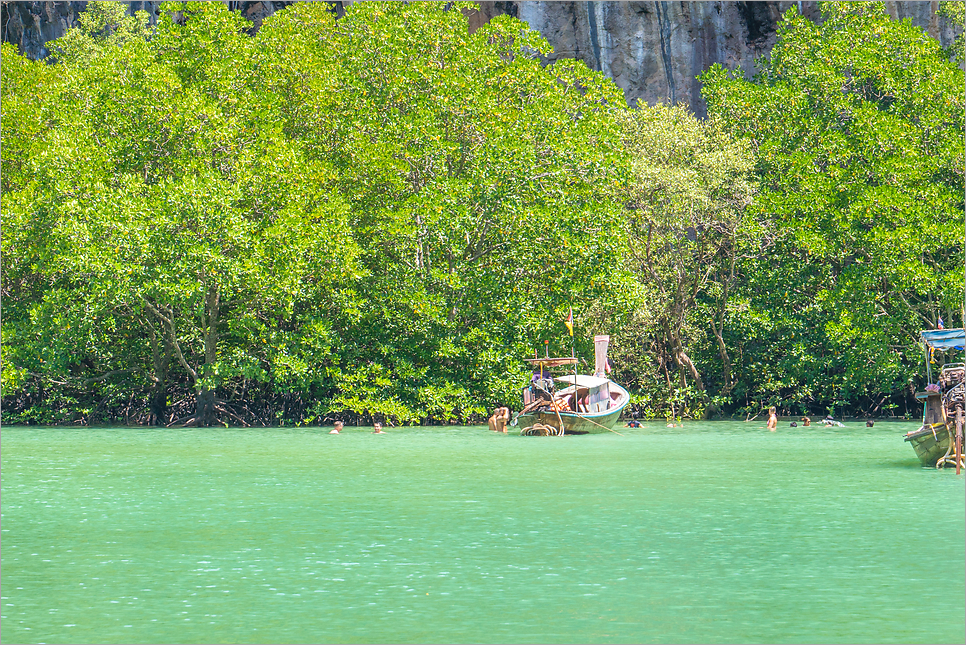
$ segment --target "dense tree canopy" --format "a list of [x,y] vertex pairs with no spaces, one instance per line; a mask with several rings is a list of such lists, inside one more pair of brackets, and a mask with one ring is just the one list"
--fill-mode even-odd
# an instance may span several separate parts
[[[662,392],[677,393],[669,398],[691,412],[706,411],[713,395],[715,407],[725,403],[734,385],[731,356],[723,336],[740,266],[746,255],[760,253],[769,238],[746,212],[755,192],[752,174],[752,157],[745,143],[733,141],[716,120],[701,122],[685,109],[656,106],[627,113],[624,144],[630,155],[630,176],[627,186],[628,261],[641,299],[627,333],[638,335],[638,341],[621,342],[621,363],[636,366],[636,373],[626,378],[659,401]],[[720,354],[712,364],[699,366],[692,357],[695,336],[711,332]],[[653,350],[643,357],[634,356],[642,331],[654,341]],[[717,382],[716,392],[708,392],[708,380]],[[721,372],[711,373],[715,361]]]
[[573,60],[545,68],[537,57],[547,43],[519,22],[504,17],[471,34],[459,6],[359,4],[337,22],[325,3],[297,5],[272,17],[253,39],[244,32],[245,21],[219,4],[166,5],[157,26],[149,30],[144,16],[128,17],[120,5],[94,4],[80,27],[55,45],[57,64],[31,63],[4,48],[4,123],[4,163],[22,164],[5,181],[5,290],[32,283],[36,291],[20,299],[12,290],[4,326],[6,391],[57,384],[137,386],[138,377],[160,397],[150,407],[155,418],[168,420],[164,394],[170,380],[192,387],[196,403],[185,422],[251,421],[252,388],[264,397],[294,392],[304,398],[302,415],[346,411],[407,421],[464,418],[510,395],[520,355],[550,330],[567,303],[594,292],[618,256],[619,126],[615,116],[623,101],[612,83]]
[[960,323],[963,292],[963,155],[964,125],[963,72],[926,33],[908,22],[890,19],[881,3],[822,3],[823,21],[816,25],[791,10],[783,19],[772,55],[750,81],[715,66],[702,77],[711,115],[726,122],[736,135],[746,138],[755,150],[761,190],[752,209],[762,218],[772,218],[782,233],[781,245],[749,265],[748,285],[757,296],[755,304],[765,321],[758,338],[745,338],[771,356],[757,364],[777,386],[802,400],[851,401],[868,393],[882,400],[909,384],[921,354],[914,343],[920,329],[933,327],[941,315],[949,326]]
[[920,359],[914,341],[922,327],[959,324],[963,288],[963,71],[923,30],[889,19],[880,3],[828,4],[818,25],[790,10],[780,25],[777,45],[752,79],[716,66],[703,76],[711,117],[698,121],[684,106],[628,108],[614,83],[575,60],[546,61],[547,41],[520,21],[502,15],[470,33],[471,3],[356,3],[338,18],[326,3],[295,4],[268,18],[257,31],[222,3],[165,3],[156,25],[123,4],[95,2],[43,62],[28,61],[7,44],[2,48],[2,174],[3,420],[49,423],[306,423],[336,417],[397,423],[474,421],[498,404],[514,407],[527,376],[521,360],[548,341],[554,353],[572,349],[562,321],[571,306],[576,314],[575,350],[589,357],[592,333],[612,333],[614,377],[631,389],[637,410],[646,415],[754,412],[771,402],[790,412],[833,409],[880,413],[901,404]]

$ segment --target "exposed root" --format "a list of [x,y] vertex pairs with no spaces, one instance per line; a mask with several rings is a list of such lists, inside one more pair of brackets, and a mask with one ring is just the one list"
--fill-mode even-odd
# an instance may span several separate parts
[[216,405],[215,409],[225,415],[238,422],[241,427],[247,427],[251,425],[242,418],[230,410],[225,407],[220,405]]
[[200,425],[200,418],[194,415],[180,418],[172,421],[165,426],[167,427],[196,427]]

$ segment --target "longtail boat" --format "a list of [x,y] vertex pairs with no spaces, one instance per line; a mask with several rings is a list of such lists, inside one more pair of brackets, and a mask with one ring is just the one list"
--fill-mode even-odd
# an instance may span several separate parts
[[[537,357],[524,360],[533,367],[533,376],[529,385],[522,388],[523,409],[512,424],[523,428],[546,427],[553,429],[559,434],[580,434],[609,432],[616,423],[630,399],[629,392],[607,377],[607,349],[610,336],[595,336],[595,373],[591,375],[575,373],[578,359],[574,357]],[[556,368],[572,368],[573,372],[553,378],[551,370]]]
[[966,334],[963,329],[922,330],[921,337],[925,352],[928,383],[924,391],[915,393],[916,399],[923,402],[923,420],[920,429],[905,434],[905,440],[911,444],[923,466],[942,468],[948,465],[956,466],[958,470],[963,467],[963,444],[964,408],[966,404],[966,365],[962,363],[948,363],[942,366],[934,383],[931,366],[936,353],[951,350],[961,350],[966,344]]

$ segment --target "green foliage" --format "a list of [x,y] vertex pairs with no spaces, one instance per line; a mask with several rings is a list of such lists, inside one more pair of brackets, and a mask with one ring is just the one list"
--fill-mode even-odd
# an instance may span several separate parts
[[[256,42],[240,31],[245,21],[222,6],[169,6],[149,39],[145,20],[122,19],[120,6],[95,3],[82,25],[56,44],[58,62],[67,80],[60,95],[50,98],[50,110],[64,121],[50,131],[42,154],[55,162],[38,175],[29,190],[15,194],[13,212],[27,215],[38,208],[52,213],[44,251],[50,255],[41,272],[54,286],[85,298],[89,306],[75,312],[75,325],[101,325],[108,312],[141,327],[140,370],[162,380],[168,365],[149,365],[148,339],[162,338],[201,397],[235,379],[271,380],[278,387],[311,387],[318,362],[326,360],[328,330],[312,324],[290,330],[298,306],[310,306],[354,279],[356,249],[348,228],[348,209],[331,184],[331,173],[306,156],[299,141],[286,137],[279,124],[266,116],[259,94],[260,79],[245,62],[257,58]],[[104,354],[94,367],[113,367],[132,354],[110,338],[91,346]],[[82,349],[41,342],[63,362],[91,356]],[[211,44],[216,43],[234,60],[210,56]],[[210,411],[197,421],[212,422]]]
[[[189,384],[197,398],[197,409],[184,420],[211,424],[216,415],[242,422],[250,406],[230,394],[261,383],[280,395],[301,392],[326,401],[317,411],[391,417],[401,422],[474,418],[515,390],[519,356],[545,334],[560,335],[559,311],[599,294],[598,281],[619,258],[620,91],[601,75],[569,60],[545,68],[538,57],[549,45],[519,21],[499,19],[470,35],[464,9],[429,3],[355,5],[337,23],[326,4],[295,5],[271,17],[252,38],[243,19],[220,4],[167,3],[154,30],[115,3],[92,3],[80,26],[55,44],[56,65],[31,63],[4,48],[4,121],[11,115],[24,126],[3,131],[4,166],[10,149],[25,166],[5,175],[4,291],[16,292],[3,345],[13,349],[3,383],[26,388],[21,366],[47,351],[51,360],[29,372],[48,385],[77,369],[81,384],[124,366],[128,386],[156,392]],[[129,330],[126,342],[111,330],[84,344],[64,329],[115,329],[106,322]],[[84,305],[59,310],[58,298]]]
[[950,326],[958,322],[962,299],[963,145],[963,73],[921,29],[890,19],[880,3],[823,3],[823,22],[815,25],[791,10],[784,16],[770,60],[759,61],[759,73],[750,81],[716,66],[701,77],[711,116],[722,120],[755,148],[761,189],[753,211],[761,218],[772,218],[782,233],[781,244],[749,266],[749,314],[758,328],[743,341],[734,339],[762,382],[745,390],[750,397],[778,391],[797,402],[830,405],[869,396],[878,398],[903,389],[916,372],[920,354],[915,344],[919,329],[932,327],[940,314]]
[[[700,121],[684,108],[658,106],[630,112],[625,119],[624,146],[631,156],[631,173],[627,188],[629,250],[628,261],[635,280],[640,284],[632,322],[618,341],[620,364],[636,365],[627,382],[639,381],[642,388],[689,393],[662,397],[679,412],[700,415],[722,405],[732,387],[731,358],[721,338],[730,308],[729,296],[744,257],[758,253],[763,234],[756,222],[745,215],[755,191],[751,175],[752,157],[745,143],[733,141],[716,120]],[[719,359],[697,365],[692,357],[694,347],[712,337],[721,339]],[[716,361],[720,367],[719,400],[710,408],[705,382]],[[642,356],[634,356],[647,338],[653,339],[653,350]]]
[[[963,284],[963,72],[925,32],[889,18],[876,3],[827,4],[820,25],[786,13],[771,57],[752,80],[715,66],[702,77],[712,118],[701,122],[680,106],[627,109],[615,84],[575,60],[544,61],[550,45],[522,22],[502,15],[471,33],[464,3],[355,3],[337,20],[328,3],[294,4],[266,19],[258,31],[222,3],[165,3],[156,26],[121,3],[93,3],[44,62],[33,62],[2,46],[2,375],[4,422],[303,423],[337,417],[407,423],[480,421],[496,404],[515,406],[528,375],[521,360],[549,340],[550,352],[591,356],[593,333],[611,333],[616,380],[630,386],[638,413],[658,419],[757,411],[771,403],[793,413],[832,407],[885,411],[908,386],[920,358],[913,339],[941,314],[949,326],[958,322]],[[962,23],[962,4],[942,4],[946,20]],[[571,306],[577,317],[573,340],[561,323]]]
[[966,34],[963,33],[966,28],[966,4],[960,1],[944,0],[939,3],[938,15],[943,18],[959,32],[946,53],[953,59],[961,63],[966,59]]
[[[301,111],[287,107],[285,128],[308,141],[314,154],[334,165],[337,183],[352,208],[354,233],[367,277],[356,286],[365,305],[339,332],[354,341],[343,349],[343,371],[334,376],[338,393],[330,405],[363,414],[387,414],[403,420],[468,418],[507,398],[519,376],[519,359],[545,335],[561,336],[560,309],[596,294],[593,277],[603,275],[619,258],[619,132],[616,117],[624,102],[617,88],[599,74],[569,60],[545,69],[535,54],[550,50],[546,42],[522,23],[503,17],[470,34],[465,14],[434,3],[392,4],[354,4],[337,23],[324,5],[298,5],[267,20],[257,36],[282,60],[297,60],[273,88],[289,107],[293,97],[310,96],[325,108]],[[338,68],[323,78],[303,72],[335,61]],[[388,383],[377,387],[371,371],[378,369]]]

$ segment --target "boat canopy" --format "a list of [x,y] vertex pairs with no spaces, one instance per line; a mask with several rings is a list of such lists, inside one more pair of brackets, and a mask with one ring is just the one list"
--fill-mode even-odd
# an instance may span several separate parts
[[575,375],[571,374],[554,379],[559,382],[564,382],[574,384],[576,379],[576,385],[579,387],[584,387],[592,389],[602,386],[602,385],[610,382],[609,379],[586,375]]
[[548,367],[556,367],[566,365],[576,365],[578,360],[576,357],[542,357],[544,358],[522,359],[526,362],[535,366]]
[[963,349],[966,344],[966,331],[962,328],[958,329],[922,330],[921,335],[922,340],[928,348],[941,351],[951,349]]

